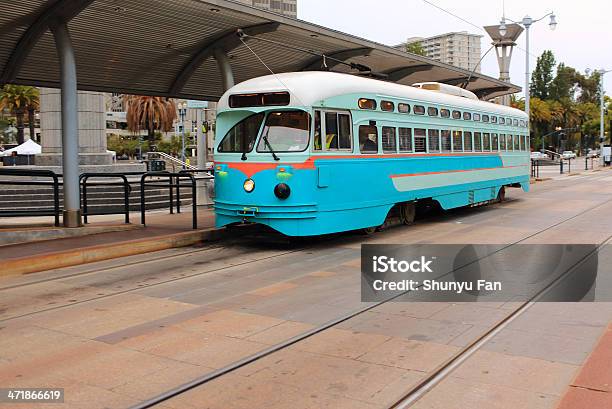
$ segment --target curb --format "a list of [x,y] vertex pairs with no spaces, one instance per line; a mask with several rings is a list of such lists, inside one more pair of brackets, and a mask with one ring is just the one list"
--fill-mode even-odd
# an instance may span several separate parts
[[107,260],[174,248],[185,247],[204,242],[220,240],[222,230],[211,228],[208,229],[135,240],[125,241],[70,250],[37,254],[33,256],[3,260],[0,272],[0,277],[4,277],[27,274]]

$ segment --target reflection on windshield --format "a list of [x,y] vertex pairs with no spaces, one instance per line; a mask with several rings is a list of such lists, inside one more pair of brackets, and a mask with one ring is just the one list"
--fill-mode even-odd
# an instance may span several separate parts
[[237,153],[244,152],[250,152],[253,148],[264,117],[263,112],[249,116],[238,123],[227,133],[218,147],[218,152],[233,152]]
[[[277,112],[271,112],[268,116],[263,131],[263,135],[267,135],[268,142],[274,152],[300,152],[306,150],[309,142],[309,133],[310,115],[303,111],[279,111]],[[266,144],[262,137],[258,143],[257,152],[270,152],[270,148]]]

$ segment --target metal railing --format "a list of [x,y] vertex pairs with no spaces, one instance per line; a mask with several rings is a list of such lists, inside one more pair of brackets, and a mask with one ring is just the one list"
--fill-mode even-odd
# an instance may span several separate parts
[[560,174],[564,174],[564,163],[566,159],[568,162],[568,173],[571,173],[571,164],[572,158],[566,158],[568,159],[562,158],[560,158]]
[[155,157],[156,156],[168,162],[170,162],[181,167],[181,169],[197,170],[197,167],[187,164],[187,163],[164,152],[148,152],[147,154],[147,158]]
[[[84,223],[87,224],[89,215],[99,215],[120,214],[124,214],[126,224],[130,224],[130,199],[131,187],[125,174],[113,173],[85,173],[80,175],[80,179],[82,187],[82,214]],[[88,186],[123,186],[124,200],[123,212],[108,211],[96,212],[94,213],[89,211],[87,190]],[[93,178],[108,179],[121,179],[122,183],[115,182],[93,183],[88,183],[89,179]]]
[[531,162],[531,177],[536,179],[540,177],[540,161],[536,159],[532,159]]
[[[192,223],[193,229],[197,229],[197,199],[196,178],[189,172],[174,173],[166,172],[146,172],[141,176],[140,185],[141,224],[146,226],[146,191],[145,187],[160,187],[169,189],[169,199],[170,213],[174,214],[174,189],[176,189],[177,199],[176,203],[177,213],[181,213],[180,204],[180,187],[191,187],[192,197]],[[181,179],[189,179],[190,185],[181,184]],[[168,183],[163,183],[158,180],[168,178]],[[157,180],[147,180],[155,177]]]
[[59,184],[60,184],[58,175],[52,171],[48,170],[14,169],[0,169],[0,176],[17,177],[49,178],[53,181],[25,180],[0,180],[0,185],[17,186],[52,186],[53,190],[53,209],[46,208],[27,210],[11,209],[13,210],[0,210],[0,216],[7,217],[42,216],[54,216],[54,222],[55,226],[60,226]]

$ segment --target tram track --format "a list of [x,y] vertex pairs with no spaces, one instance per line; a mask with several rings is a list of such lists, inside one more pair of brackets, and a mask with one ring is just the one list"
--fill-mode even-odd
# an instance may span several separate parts
[[[569,274],[579,265],[591,256],[612,239],[611,234],[594,249],[571,266],[556,279],[519,307],[508,314],[486,332],[456,354],[435,370],[416,386],[410,389],[401,399],[394,403],[393,408],[407,408],[429,391],[481,347],[515,319],[524,313],[541,297]],[[404,292],[391,298],[358,309],[284,341],[273,345],[263,350],[234,362],[224,367],[205,374],[189,382],[176,387],[130,408],[131,409],[145,409],[154,407],[180,395],[202,386],[214,380],[231,373],[249,364],[267,357],[349,320],[381,306],[409,293]],[[512,243],[502,246],[496,250],[443,274],[450,274],[454,271],[483,260],[493,255],[517,245],[595,210],[610,203],[612,199],[609,199],[524,237]]]
[[[219,245],[206,246],[202,248],[182,251],[175,254],[165,255],[144,260],[140,260],[118,264],[100,268],[96,267],[82,271],[49,277],[6,286],[0,286],[0,291],[15,289],[49,282],[101,273],[138,265],[149,264],[197,254],[217,249],[226,248],[228,244],[232,244],[231,238],[230,241]],[[595,180],[610,176],[606,174],[602,175],[597,175],[591,179]],[[548,191],[554,188],[551,186],[545,186],[539,191]],[[509,198],[503,203],[512,203],[517,199]],[[460,211],[473,208],[459,208],[454,211]],[[53,270],[47,270],[35,274],[48,273]],[[67,269],[73,269],[76,267],[67,267]],[[103,261],[99,263],[108,263],[108,261]],[[188,278],[191,276],[186,276],[182,278]],[[415,225],[419,224],[418,220]],[[297,251],[303,250],[299,248]]]
[[[117,296],[136,292],[184,280],[222,271],[284,256],[310,250],[317,245],[310,242],[307,246],[301,246],[293,250],[279,252],[275,254],[243,262],[216,268],[207,269],[152,283],[136,285],[130,288],[73,302],[68,302],[63,304],[2,318],[0,318],[0,323],[5,323],[22,318],[31,317],[40,314],[89,303]],[[240,240],[232,239],[220,245],[207,246],[196,250],[181,251],[177,254],[164,255],[146,260],[139,260],[106,267],[89,269],[81,272],[61,275],[3,287],[0,287],[0,294],[5,291],[66,279],[77,278],[106,272],[110,272],[137,265],[150,264],[203,253],[225,248],[229,245],[236,245]],[[612,199],[609,199],[532,234],[512,244],[513,245],[547,231],[607,204],[612,202]],[[539,191],[548,191],[555,188],[546,186]],[[470,209],[458,209],[458,211],[466,211],[471,212],[477,210]],[[595,179],[609,176],[604,174],[598,175]]]
[[[16,284],[5,286],[0,286],[0,292],[6,290],[15,289],[64,279],[80,277],[105,272],[111,271],[123,268],[137,265],[148,264],[192,255],[208,251],[227,247],[228,242],[223,242],[223,244],[206,246],[203,248],[181,251],[176,254],[165,255],[144,260],[140,260],[129,262],[98,268],[96,267],[82,271],[55,276],[47,278],[37,279],[23,283]],[[597,180],[602,178],[609,177],[606,173],[592,177],[592,180]],[[539,191],[549,191],[555,187],[550,186],[541,187]],[[517,199],[509,198],[503,203],[512,203]],[[53,270],[47,270],[35,274],[43,274],[48,273]],[[102,261],[98,263],[107,263],[110,261]],[[460,211],[464,209],[459,208],[454,211]],[[74,266],[65,269],[74,269]]]

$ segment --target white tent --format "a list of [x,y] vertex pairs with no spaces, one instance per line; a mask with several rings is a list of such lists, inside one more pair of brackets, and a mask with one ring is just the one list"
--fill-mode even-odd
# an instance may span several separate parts
[[41,146],[32,140],[30,138],[22,144],[14,148],[3,151],[5,152],[0,152],[2,154],[5,156],[11,156],[13,152],[17,152],[18,155],[28,155],[41,154],[42,150]]

